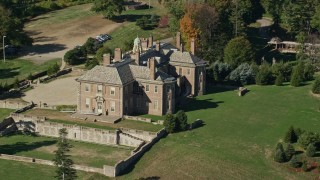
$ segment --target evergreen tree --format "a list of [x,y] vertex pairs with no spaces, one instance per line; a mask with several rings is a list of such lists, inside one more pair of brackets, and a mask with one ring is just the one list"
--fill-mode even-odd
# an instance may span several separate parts
[[302,62],[300,62],[293,70],[291,77],[291,81],[290,82],[291,86],[297,87],[302,85],[304,78],[304,66]]
[[318,76],[315,81],[312,87],[312,92],[316,94],[320,94],[320,76]]
[[291,126],[287,132],[284,139],[284,142],[289,143],[293,143],[297,142],[297,135],[295,133],[293,126]]
[[284,78],[282,73],[281,73],[276,77],[275,84],[277,86],[282,86],[283,84]]
[[124,1],[122,0],[97,0],[93,1],[93,6],[91,10],[97,12],[101,12],[107,19],[111,19],[115,17],[116,15],[120,15],[125,8],[123,4],[124,4]]
[[308,163],[305,159],[302,164],[302,168],[304,172],[307,172],[308,170]]
[[71,146],[66,138],[68,133],[67,132],[65,128],[59,130],[58,150],[55,151],[55,159],[52,161],[54,161],[56,166],[57,166],[56,173],[56,178],[60,180],[71,180],[76,179],[77,175],[76,174],[76,170],[71,166],[73,166],[73,162],[71,158],[70,160],[70,155],[67,155],[67,154],[70,150]]
[[275,153],[274,160],[275,161],[279,163],[282,163],[286,161],[286,156],[284,152],[280,149],[277,149]]
[[283,152],[284,150],[282,143],[279,142],[276,147],[276,150],[278,150],[278,149]]
[[292,156],[295,154],[295,150],[292,144],[290,142],[286,147],[285,151],[286,159],[287,161],[291,160]]
[[306,151],[306,155],[309,157],[313,157],[316,153],[316,145],[315,147],[314,143],[310,143],[307,148]]
[[291,167],[296,168],[300,167],[300,163],[297,158],[295,154],[290,161],[290,165]]
[[166,130],[168,133],[172,133],[176,131],[177,124],[176,122],[176,118],[171,114],[167,114],[165,119],[164,122],[164,126]]
[[179,126],[179,129],[182,130],[182,131],[187,129],[188,125],[187,120],[188,120],[187,116],[183,110],[179,110],[176,115],[177,122]]
[[259,71],[256,76],[255,81],[256,79],[256,84],[261,85],[266,85],[271,84],[273,80],[272,73],[270,67],[271,66],[267,63],[263,63],[261,66]]

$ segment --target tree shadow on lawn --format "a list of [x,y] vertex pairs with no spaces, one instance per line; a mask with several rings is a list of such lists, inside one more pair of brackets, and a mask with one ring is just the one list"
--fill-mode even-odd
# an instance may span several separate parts
[[135,22],[139,19],[140,19],[145,16],[149,19],[151,18],[151,15],[145,14],[146,15],[132,14],[123,14],[125,15],[120,15],[113,18],[112,17],[112,21],[119,23],[121,23],[125,21],[131,22]]
[[30,151],[44,146],[49,146],[54,144],[58,142],[55,140],[51,140],[49,141],[34,142],[30,143],[22,142],[18,142],[14,144],[12,144],[0,145],[0,153],[5,154],[13,155],[20,152]]
[[52,52],[56,52],[64,50],[67,48],[64,44],[50,43],[48,44],[37,44],[32,46],[24,47],[24,50],[19,54],[20,56],[33,55],[37,55],[46,54]]
[[16,67],[14,68],[8,68],[0,69],[0,79],[5,79],[14,77],[20,74],[19,71],[20,68]]
[[194,98],[192,99],[188,98],[190,99],[186,99],[184,103],[178,108],[178,110],[181,109],[185,111],[186,112],[200,110],[216,108],[219,106],[217,105],[225,102],[223,101],[221,101],[213,102],[212,99],[208,99],[200,100]]

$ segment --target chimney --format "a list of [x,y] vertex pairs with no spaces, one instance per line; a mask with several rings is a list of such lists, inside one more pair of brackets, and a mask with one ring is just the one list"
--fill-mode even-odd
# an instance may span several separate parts
[[152,48],[153,44],[153,37],[154,36],[150,35],[148,41],[148,48]]
[[155,65],[156,67],[156,62],[155,58],[150,58],[149,61],[150,77],[151,80],[155,80],[155,75],[156,71],[155,67],[156,69]]
[[184,51],[184,47],[182,43],[180,45],[180,51],[183,52]]
[[196,51],[195,42],[195,38],[192,38],[191,40],[190,49],[190,53],[194,55],[195,55],[195,49]]
[[122,52],[120,48],[116,48],[115,51],[114,58],[114,62],[120,62],[122,58]]
[[179,50],[180,49],[181,41],[181,33],[179,32],[177,32],[176,37],[176,46]]
[[138,65],[140,65],[140,52],[139,51],[135,53],[135,63]]
[[111,58],[110,53],[106,54],[103,54],[103,66],[106,66],[111,64]]
[[159,39],[156,43],[156,51],[158,51],[159,52],[161,47]]

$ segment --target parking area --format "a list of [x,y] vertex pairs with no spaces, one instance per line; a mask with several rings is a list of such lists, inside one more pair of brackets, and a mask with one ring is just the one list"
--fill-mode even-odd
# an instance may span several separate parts
[[24,100],[30,102],[32,101],[37,104],[41,104],[45,103],[49,106],[62,105],[76,105],[77,99],[77,82],[74,80],[79,76],[73,76],[55,80],[47,84],[40,84],[35,87],[35,88],[26,92],[24,97],[21,98]]

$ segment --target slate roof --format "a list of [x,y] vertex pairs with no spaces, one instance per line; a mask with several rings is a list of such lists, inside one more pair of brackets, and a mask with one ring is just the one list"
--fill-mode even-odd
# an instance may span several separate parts
[[134,80],[130,69],[127,63],[118,63],[111,66],[96,66],[85,74],[77,79],[77,81],[88,81],[101,83],[114,84],[121,85],[125,84]]
[[[150,80],[150,69],[148,67],[144,66],[133,65],[129,65],[130,68],[133,76],[136,79],[141,79]],[[158,70],[155,75],[156,77],[156,81],[162,81],[169,80],[173,80],[171,76],[160,70]]]

